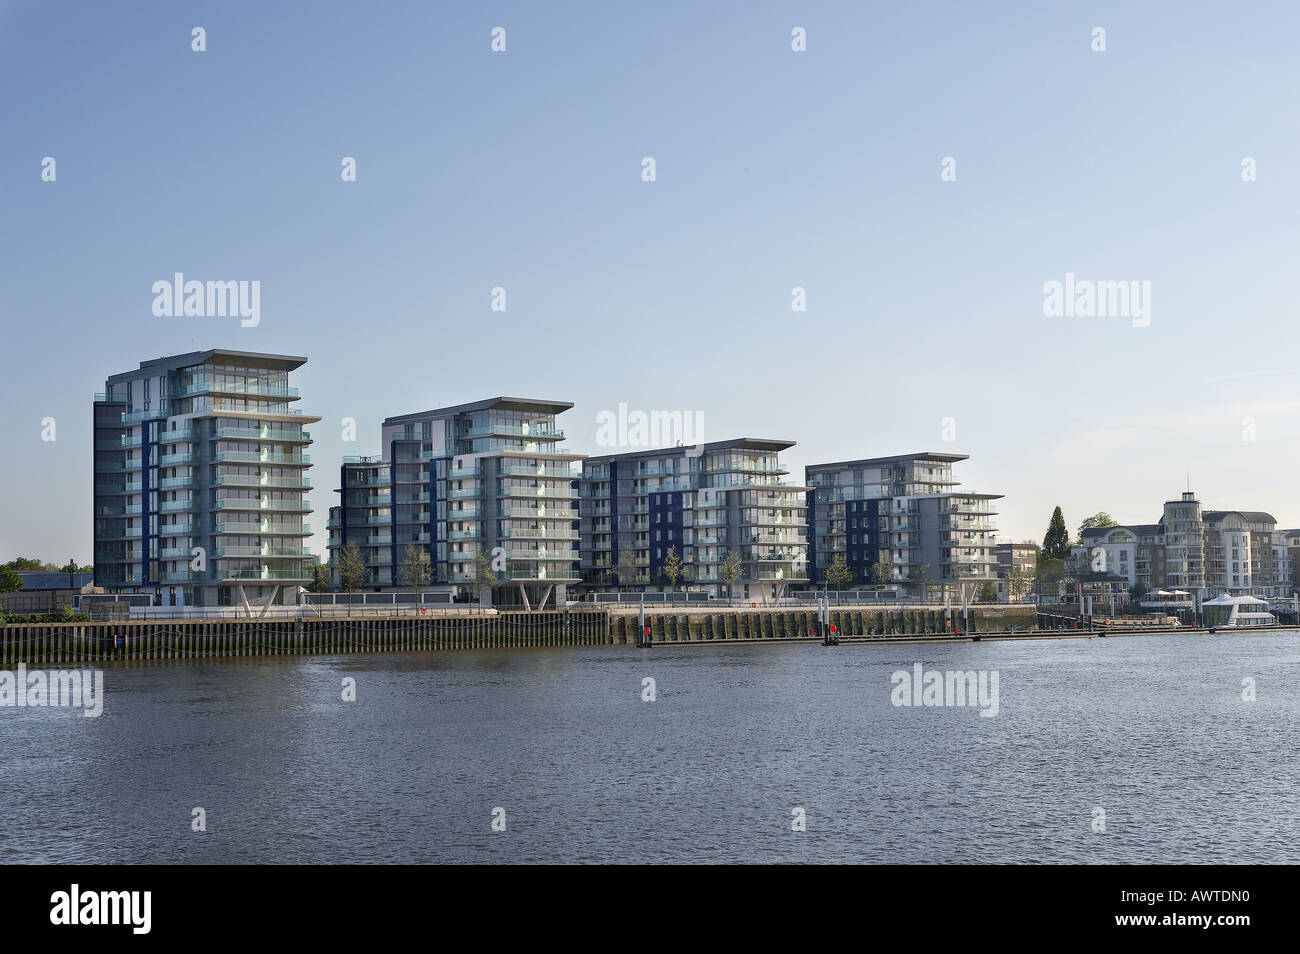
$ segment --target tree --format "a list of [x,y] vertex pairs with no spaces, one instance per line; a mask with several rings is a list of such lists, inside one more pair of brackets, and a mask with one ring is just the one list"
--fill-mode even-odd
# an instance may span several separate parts
[[355,540],[347,542],[337,555],[337,570],[340,589],[348,593],[353,593],[366,586],[367,576],[367,570],[358,545]]
[[483,594],[491,591],[499,585],[500,581],[493,569],[491,559],[486,551],[480,549],[476,555],[474,563],[474,571],[468,585],[477,602],[481,604]]
[[928,564],[920,564],[912,578],[914,583],[918,590],[921,598],[924,601],[928,599],[929,583],[929,568]]
[[1070,540],[1061,509],[1058,505],[1054,510],[1042,544],[1040,559],[1045,560],[1064,560],[1070,554]]
[[46,570],[47,564],[42,561],[30,558],[23,557],[19,557],[10,561],[4,565],[13,570],[23,572]]
[[317,593],[326,591],[329,587],[329,569],[327,565],[315,564],[311,566],[312,582],[305,588],[310,592]]
[[404,587],[419,589],[428,585],[432,577],[429,553],[413,543],[409,543],[404,550],[403,559],[399,569],[399,584]]
[[892,563],[882,559],[873,564],[871,571],[872,580],[879,585],[886,585],[892,582],[893,576],[893,572]]
[[1047,559],[1045,557],[1039,560],[1035,570],[1035,585],[1039,593],[1055,595],[1059,594],[1061,584],[1067,580],[1068,576],[1065,561],[1061,559]]
[[1033,575],[1028,573],[1020,565],[1013,565],[1008,574],[1008,588],[1009,596],[1012,602],[1019,602],[1033,587]]
[[0,567],[0,592],[17,592],[22,590],[23,586],[22,578],[17,570],[7,564]]
[[635,551],[630,547],[624,547],[620,553],[618,562],[614,569],[620,590],[625,586],[630,586],[640,574]]
[[848,565],[843,554],[837,553],[824,573],[824,578],[827,585],[837,590],[843,589],[853,584],[855,580],[855,576],[852,570]]
[[723,559],[719,568],[719,572],[727,597],[732,596],[732,587],[741,577],[743,573],[743,567],[739,553],[732,549],[727,549],[724,553]]
[[85,565],[78,565],[74,558],[63,566],[58,568],[58,572],[69,573],[86,573],[93,572],[93,566]]
[[1079,524],[1077,542],[1081,544],[1084,541],[1082,535],[1084,530],[1096,528],[1104,528],[1117,526],[1116,522],[1107,512],[1099,512],[1085,519]]
[[669,582],[673,592],[675,592],[677,581],[683,576],[685,565],[677,553],[675,546],[671,546],[667,552],[662,571],[664,576]]
[[987,603],[993,603],[997,601],[997,584],[992,581],[986,581],[979,588],[976,598],[976,602]]

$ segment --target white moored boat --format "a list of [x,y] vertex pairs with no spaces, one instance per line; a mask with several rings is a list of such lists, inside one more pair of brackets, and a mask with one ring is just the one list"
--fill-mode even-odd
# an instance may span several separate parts
[[1225,594],[1201,604],[1206,613],[1206,625],[1212,631],[1219,628],[1245,628],[1274,625],[1278,621],[1275,615],[1262,609],[1268,605],[1266,601],[1250,596],[1229,596]]

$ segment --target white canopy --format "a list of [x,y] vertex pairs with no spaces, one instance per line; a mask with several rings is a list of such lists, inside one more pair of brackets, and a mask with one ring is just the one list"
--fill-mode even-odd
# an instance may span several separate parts
[[1207,600],[1202,603],[1202,606],[1226,606],[1237,605],[1241,606],[1250,605],[1257,605],[1264,606],[1268,605],[1266,601],[1250,596],[1244,596],[1234,597],[1224,594],[1212,600]]

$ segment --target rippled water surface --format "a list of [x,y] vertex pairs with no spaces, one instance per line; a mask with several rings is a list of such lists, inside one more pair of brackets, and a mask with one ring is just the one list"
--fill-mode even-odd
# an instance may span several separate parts
[[[620,647],[180,662],[106,668],[103,717],[88,719],[71,710],[0,709],[0,860],[7,862],[376,862],[467,861],[1198,862],[1300,862],[1300,633],[1192,635],[914,645]],[[986,719],[973,708],[905,708],[892,705],[890,674],[919,662],[938,669],[998,671],[1000,712]],[[195,806],[206,810],[207,832],[189,830]],[[806,811],[807,832],[791,832],[793,807]],[[641,701],[643,678],[656,679],[657,701]],[[339,698],[346,677],[356,679],[357,702]],[[492,831],[492,812],[504,807],[507,831]],[[1256,681],[1257,702],[1241,699],[1245,678]],[[1095,808],[1105,809],[1106,832],[1092,831]]]

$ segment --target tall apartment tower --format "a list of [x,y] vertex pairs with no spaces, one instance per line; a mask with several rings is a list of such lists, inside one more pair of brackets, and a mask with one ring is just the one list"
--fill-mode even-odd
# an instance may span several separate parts
[[[760,601],[781,597],[790,583],[806,581],[807,530],[805,488],[780,479],[789,472],[780,463],[779,452],[794,446],[792,441],[741,438],[689,447],[672,447],[587,458],[583,463],[581,483],[581,548],[583,579],[589,588],[645,587],[671,588],[663,570],[671,549],[682,562],[684,573],[676,588]],[[725,565],[733,552],[739,558],[738,575],[727,593]]]
[[[806,481],[810,486],[809,521],[811,529],[810,564],[814,580],[822,580],[829,564],[841,554],[859,585],[894,581],[915,590],[923,584],[953,591],[965,584],[997,583],[997,567],[992,502],[1003,495],[958,491],[951,467],[968,456],[921,451],[913,454],[812,465],[806,468]],[[883,580],[877,578],[877,566],[883,570]]]
[[467,584],[476,578],[480,552],[488,558],[496,584],[494,603],[535,608],[564,603],[569,585],[578,582],[577,481],[572,465],[584,458],[559,445],[565,434],[557,427],[556,416],[574,405],[564,402],[500,397],[385,419],[382,426],[382,454],[378,457],[345,459],[340,476],[340,505],[330,509],[330,550],[336,568],[339,549],[354,541],[360,547],[370,587],[403,587],[402,566],[411,544],[428,554],[432,584]]
[[303,366],[307,358],[216,349],[144,361],[137,370],[112,375],[94,399],[94,572],[96,584],[111,592],[151,593],[158,605],[185,606],[242,605],[297,602],[297,587],[311,581],[311,556],[306,544],[310,461],[301,451],[312,440],[302,425],[320,420],[294,407],[299,392],[288,384],[289,372]]
[[1169,501],[1164,504],[1162,523],[1164,527],[1165,549],[1165,586],[1192,591],[1203,590],[1206,585],[1204,555],[1204,525],[1201,505],[1192,492],[1186,491],[1178,501]]

